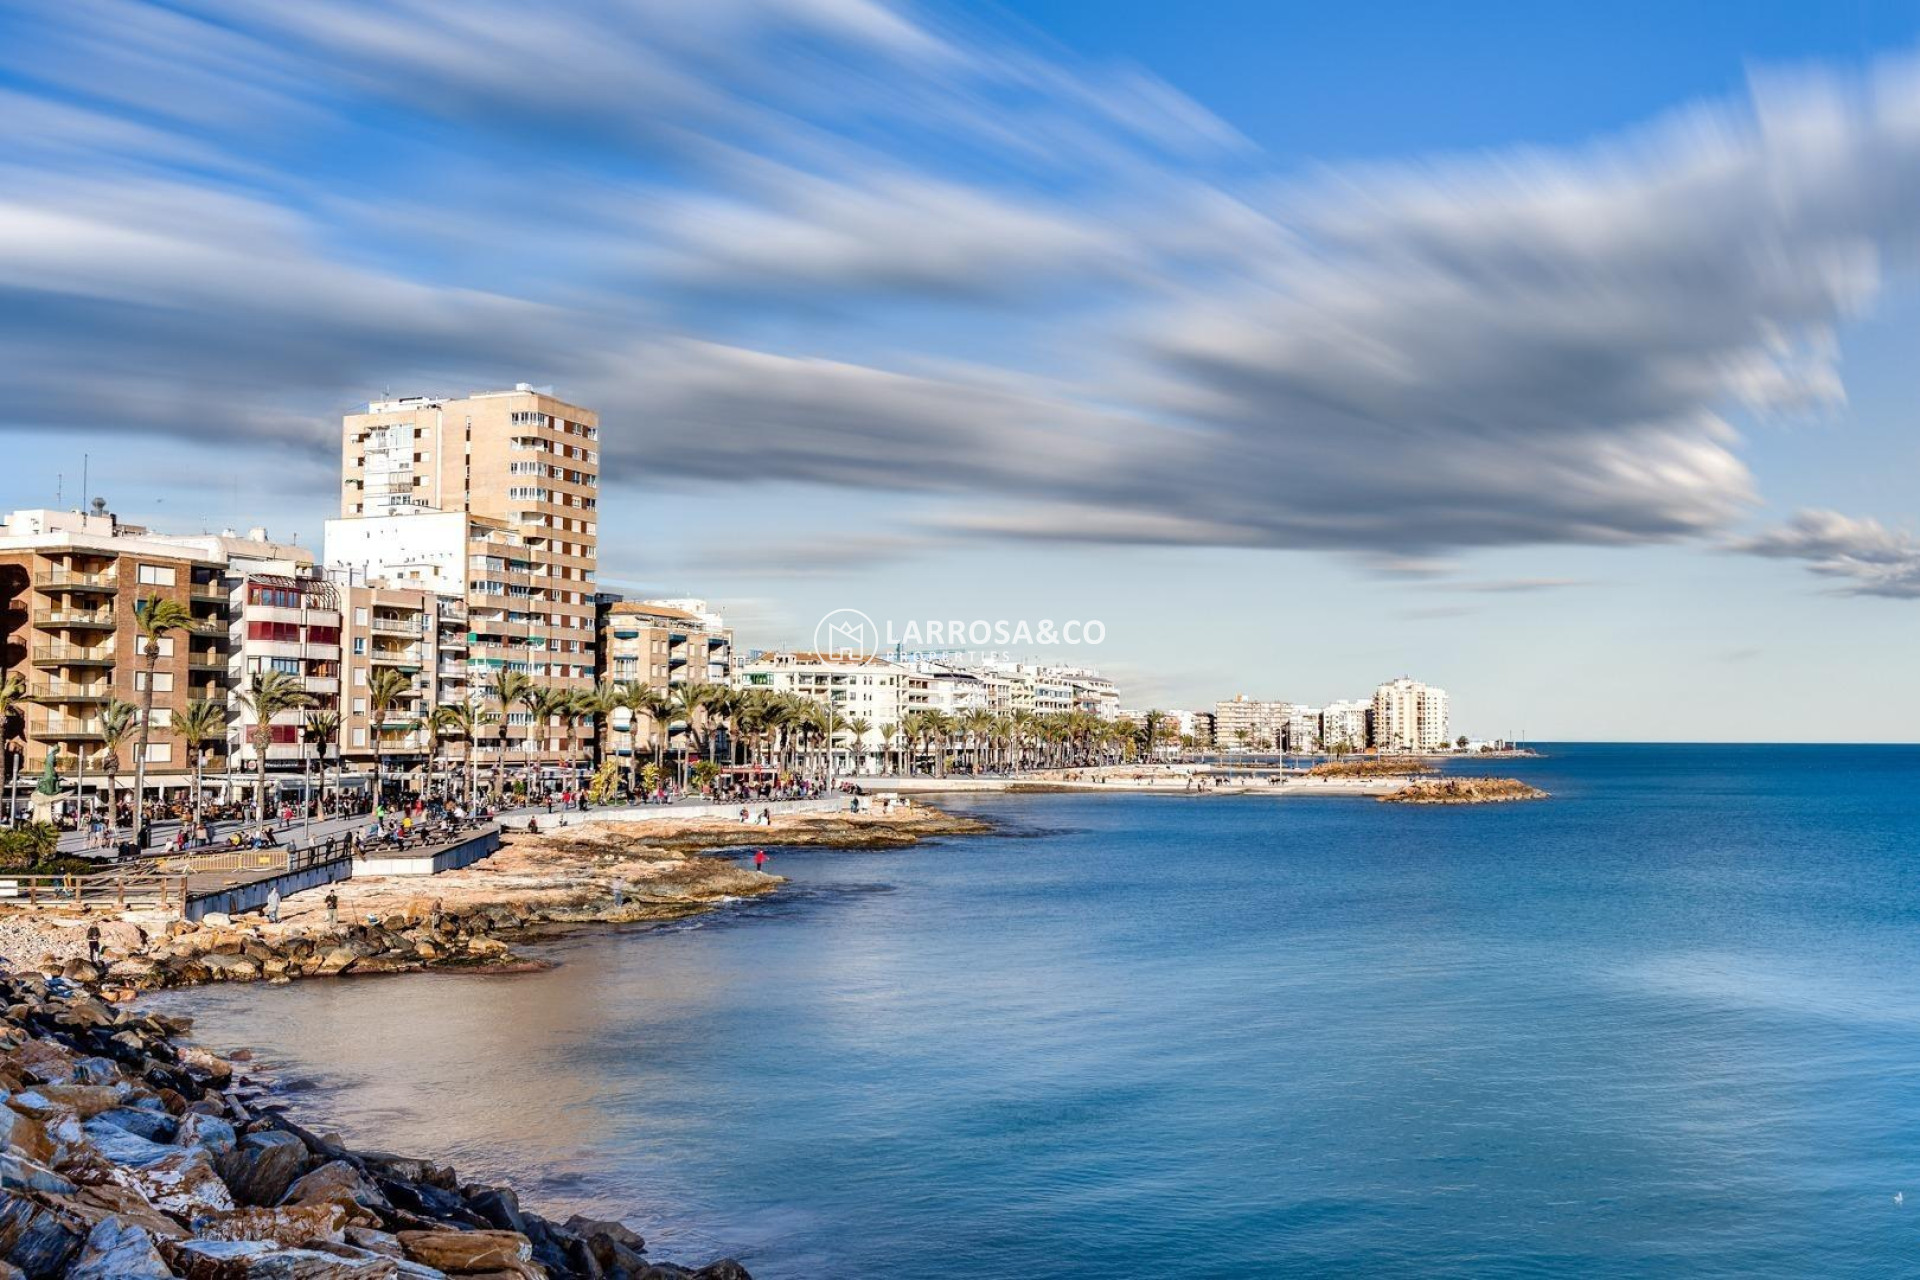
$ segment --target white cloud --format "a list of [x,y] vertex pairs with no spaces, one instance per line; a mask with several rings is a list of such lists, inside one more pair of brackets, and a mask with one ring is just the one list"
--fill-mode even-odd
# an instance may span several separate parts
[[1920,600],[1920,538],[1903,531],[1891,529],[1870,518],[1857,518],[1826,510],[1805,510],[1796,514],[1786,525],[1734,544],[1736,550],[1763,557],[1801,561],[1814,573],[1832,580],[1839,594]]

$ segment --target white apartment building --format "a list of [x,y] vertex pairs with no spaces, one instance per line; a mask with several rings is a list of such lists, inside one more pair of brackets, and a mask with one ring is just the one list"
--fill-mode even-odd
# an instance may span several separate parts
[[1371,703],[1355,700],[1341,700],[1330,703],[1322,709],[1320,716],[1320,734],[1322,746],[1329,751],[1345,752],[1362,750],[1369,742],[1368,724],[1371,711]]
[[1277,749],[1284,741],[1291,705],[1283,701],[1266,701],[1251,699],[1241,693],[1231,700],[1217,703],[1214,710],[1214,742],[1221,748]]
[[1430,751],[1443,749],[1449,744],[1448,699],[1445,691],[1404,676],[1378,686],[1373,697],[1373,745],[1381,750]]
[[1296,704],[1289,707],[1284,723],[1284,746],[1287,751],[1298,753],[1311,753],[1320,751],[1322,747],[1321,718],[1322,712],[1320,708]]

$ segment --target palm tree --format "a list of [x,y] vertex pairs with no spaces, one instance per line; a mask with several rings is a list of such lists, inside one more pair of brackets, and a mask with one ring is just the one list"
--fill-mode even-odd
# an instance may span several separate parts
[[215,740],[226,740],[227,712],[224,704],[194,699],[174,718],[173,727],[182,739],[191,759],[194,780],[193,809],[195,824],[201,820],[203,807],[203,786],[202,777],[206,744]]
[[[383,766],[384,762],[384,742],[390,716],[398,710],[413,690],[411,677],[394,667],[380,667],[373,670],[368,683],[368,698],[372,728],[372,743],[375,763],[373,801],[377,809],[383,802],[384,794]],[[409,731],[416,726],[408,721],[406,727]]]
[[855,774],[859,774],[863,753],[863,740],[873,727],[872,722],[864,717],[854,716],[843,722],[851,738],[850,751],[852,760],[851,771]]
[[977,774],[981,772],[982,758],[986,745],[995,725],[995,718],[991,712],[980,707],[966,712],[959,720],[958,727],[965,732],[972,755],[971,771]]
[[341,717],[337,711],[327,710],[308,711],[304,719],[303,734],[306,744],[317,747],[317,755],[320,768],[320,799],[323,812],[327,793],[327,758],[329,744],[337,742],[341,724]]
[[104,708],[101,717],[102,744],[97,757],[107,780],[107,805],[111,832],[117,836],[118,829],[116,792],[116,780],[121,767],[120,750],[139,727],[141,709],[133,704],[111,698]]
[[495,671],[484,692],[498,704],[498,721],[500,725],[499,754],[495,762],[495,791],[500,801],[504,804],[504,785],[503,774],[506,760],[510,713],[512,708],[523,700],[533,683],[528,674],[507,668]]
[[266,777],[268,752],[272,743],[273,719],[281,713],[309,706],[313,700],[294,675],[274,670],[254,671],[248,685],[235,691],[234,697],[256,718],[251,734],[256,754],[256,820],[264,823],[267,817],[266,794]]
[[1148,709],[1143,718],[1144,745],[1147,762],[1153,761],[1158,731],[1165,718],[1165,713],[1158,709]]
[[26,680],[17,672],[10,672],[0,680],[0,796],[5,796],[8,807],[8,826],[14,825],[10,790],[12,723],[21,714],[27,690]]
[[[520,699],[529,712],[532,720],[530,742],[537,742],[537,749],[544,754],[552,719],[568,710],[571,702],[571,694],[555,688],[530,684]],[[527,795],[530,802],[532,797],[533,750],[529,750],[527,765]]]
[[135,619],[139,634],[144,642],[145,677],[141,713],[139,721],[134,794],[134,820],[135,840],[141,840],[145,827],[143,819],[144,785],[155,690],[155,675],[162,648],[161,641],[175,632],[187,630],[193,622],[190,609],[179,600],[158,596],[149,596],[137,601],[135,608]]
[[444,705],[436,708],[433,715],[439,733],[460,738],[465,742],[464,752],[467,778],[467,805],[470,811],[475,803],[477,787],[477,766],[476,747],[479,728],[492,717],[481,705],[470,700],[464,703]]
[[892,774],[894,765],[893,760],[895,737],[900,728],[897,724],[889,722],[878,726],[880,735],[883,760],[883,773]]

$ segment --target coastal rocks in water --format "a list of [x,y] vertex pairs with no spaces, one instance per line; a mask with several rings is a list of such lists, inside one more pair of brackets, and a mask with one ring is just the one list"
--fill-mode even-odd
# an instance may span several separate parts
[[280,1202],[296,1179],[305,1171],[308,1159],[307,1146],[296,1136],[285,1131],[270,1130],[249,1134],[240,1141],[235,1151],[222,1158],[221,1165],[227,1184],[240,1204],[272,1207]]
[[1512,778],[1454,777],[1416,781],[1389,795],[1381,797],[1382,802],[1409,804],[1442,805],[1485,804],[1549,798],[1549,793]]
[[196,1236],[201,1239],[236,1241],[246,1240],[267,1241],[286,1247],[310,1247],[314,1241],[344,1243],[345,1211],[335,1203],[282,1206],[271,1208],[247,1207],[195,1222]]
[[181,1243],[174,1250],[174,1267],[189,1280],[391,1280],[399,1274],[395,1261],[371,1255],[363,1258],[344,1258],[318,1250],[279,1247],[271,1242],[196,1240]]
[[234,1208],[233,1195],[217,1171],[212,1157],[202,1148],[179,1149],[161,1160],[125,1172],[125,1184],[141,1192],[155,1209],[190,1219],[209,1212],[223,1212]]

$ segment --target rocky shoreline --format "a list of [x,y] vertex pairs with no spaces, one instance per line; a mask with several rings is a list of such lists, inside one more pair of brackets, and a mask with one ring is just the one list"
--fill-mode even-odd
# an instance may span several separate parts
[[[337,920],[329,920],[320,890],[288,898],[280,922],[210,916],[197,924],[127,913],[121,919],[46,911],[0,919],[0,957],[16,967],[0,984],[0,1280],[183,1276],[193,1280],[321,1280],[548,1277],[566,1280],[751,1280],[740,1263],[727,1258],[696,1270],[646,1259],[644,1239],[621,1223],[573,1217],[560,1224],[521,1207],[510,1189],[463,1183],[454,1170],[422,1160],[350,1149],[287,1118],[268,1090],[207,1049],[184,1042],[190,1020],[142,1009],[133,999],[145,991],[205,984],[396,973],[435,968],[508,973],[531,967],[512,946],[560,927],[670,920],[777,888],[783,879],[695,851],[747,845],[898,848],[934,834],[979,834],[989,825],[913,805],[889,815],[793,815],[765,828],[714,820],[564,826],[536,836],[516,834],[487,862],[436,877],[341,882]],[[98,965],[84,956],[86,926],[97,925],[104,953]]]
[[576,1217],[559,1224],[521,1207],[511,1189],[464,1183],[453,1169],[402,1156],[355,1151],[290,1121],[228,1061],[181,1041],[188,1020],[110,1004],[82,984],[40,975],[0,977],[0,1082],[5,1104],[0,1113],[0,1279],[134,1280],[178,1276],[196,1280],[434,1280],[441,1277],[621,1280],[750,1280],[739,1263],[725,1259],[695,1270],[645,1258],[645,1240],[622,1224]]
[[1550,798],[1550,793],[1513,778],[1453,777],[1449,778],[1415,780],[1396,792],[1380,797],[1381,802],[1420,805],[1466,805],[1514,802]]

